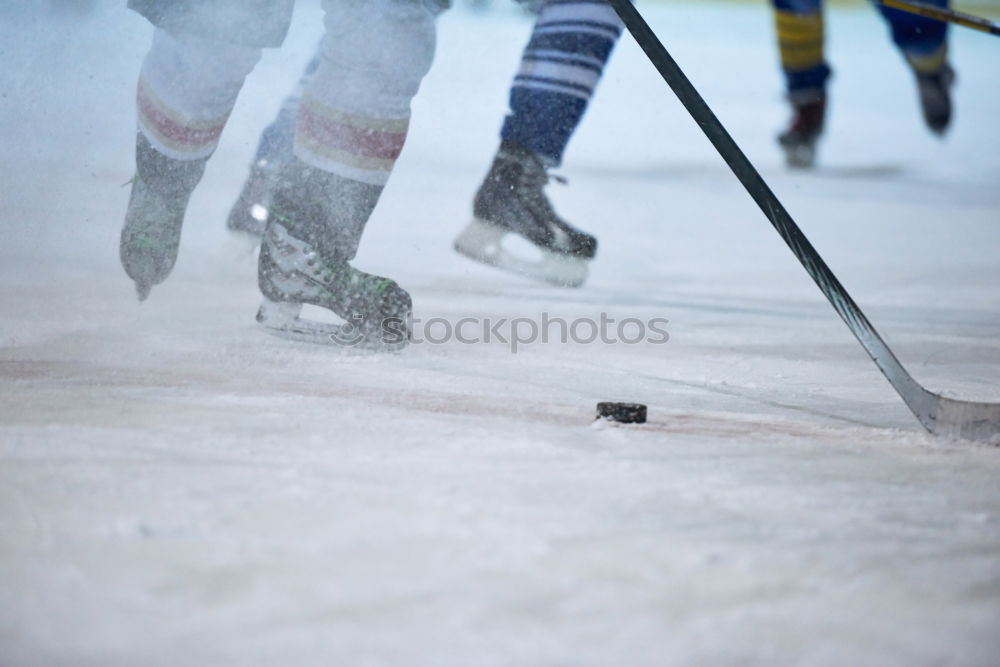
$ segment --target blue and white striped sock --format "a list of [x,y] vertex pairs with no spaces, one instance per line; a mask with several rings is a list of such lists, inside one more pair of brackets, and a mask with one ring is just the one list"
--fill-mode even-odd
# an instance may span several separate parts
[[551,166],[558,165],[571,136],[581,119],[613,48],[623,30],[623,25],[612,7],[604,0],[548,0],[543,6],[534,27],[531,38],[523,54],[520,69],[514,80],[510,93],[510,114],[506,117],[501,133],[502,140],[518,144],[536,153]]

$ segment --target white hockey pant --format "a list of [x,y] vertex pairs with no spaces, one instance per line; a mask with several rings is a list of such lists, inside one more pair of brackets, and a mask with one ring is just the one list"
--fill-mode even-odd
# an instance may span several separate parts
[[[441,11],[438,0],[323,0],[325,33],[319,52],[320,65],[304,90],[296,128],[295,155],[301,160],[319,169],[371,184],[384,185],[404,143],[410,116],[410,104],[433,60],[435,41],[435,18]],[[261,57],[261,49],[235,46],[157,29],[140,75],[137,94],[139,129],[157,150],[176,159],[198,159],[212,154],[246,77]]]

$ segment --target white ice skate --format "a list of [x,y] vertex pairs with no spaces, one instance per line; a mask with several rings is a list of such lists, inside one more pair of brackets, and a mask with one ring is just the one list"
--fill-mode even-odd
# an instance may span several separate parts
[[[256,319],[271,333],[306,342],[326,344],[369,351],[394,351],[404,348],[409,342],[409,328],[412,305],[409,295],[392,280],[359,271],[342,259],[323,257],[307,243],[292,236],[281,222],[271,219],[263,240],[259,261],[259,286],[264,297]],[[305,303],[328,310],[341,319],[341,323],[324,322],[303,318],[300,313]]]
[[[597,242],[594,237],[574,228],[556,214],[543,190],[549,179],[545,166],[535,153],[504,141],[474,201],[474,218],[453,242],[456,252],[487,265],[561,287],[580,287],[588,275],[588,263],[596,253]],[[537,249],[536,258],[528,258],[505,246],[504,240],[513,236],[521,237]]]

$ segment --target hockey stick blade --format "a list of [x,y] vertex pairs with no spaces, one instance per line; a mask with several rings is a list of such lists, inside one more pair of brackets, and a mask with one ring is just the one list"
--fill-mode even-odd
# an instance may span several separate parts
[[964,401],[944,397],[929,391],[919,384],[902,365],[754,167],[629,0],[608,0],[646,55],[791,250],[903,401],[928,431],[939,436],[998,442],[1000,438],[1000,404]]
[[923,423],[932,433],[946,437],[984,441],[1000,446],[1000,405],[992,403],[965,401],[934,395],[936,399],[936,411],[931,417],[932,424]]

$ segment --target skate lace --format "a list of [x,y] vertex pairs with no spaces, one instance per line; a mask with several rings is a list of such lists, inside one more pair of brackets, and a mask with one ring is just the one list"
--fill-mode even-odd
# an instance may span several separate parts
[[522,188],[530,190],[540,190],[546,186],[550,181],[555,182],[561,185],[568,185],[568,179],[562,175],[550,173],[540,161],[531,163],[523,166],[519,171],[518,179]]
[[393,284],[391,280],[353,269],[349,265],[339,266],[333,266],[329,263],[313,249],[304,254],[306,273],[329,289],[334,286],[341,288],[349,287],[367,290],[372,296],[376,296]]
[[529,207],[534,209],[551,225],[565,232],[574,232],[573,228],[558,215],[548,198],[543,192],[543,188],[551,182],[564,186],[568,185],[569,181],[564,175],[551,173],[542,164],[538,163],[521,170],[521,184],[528,195],[526,199]]

